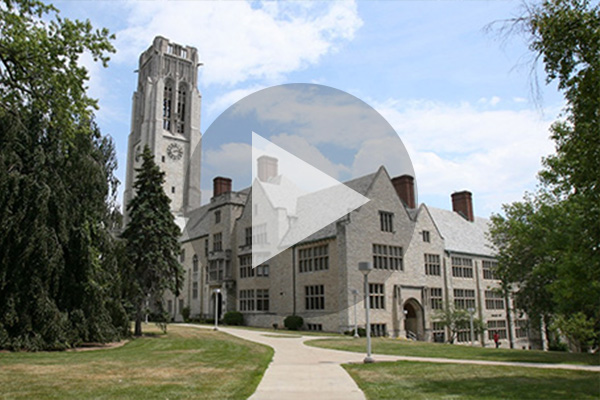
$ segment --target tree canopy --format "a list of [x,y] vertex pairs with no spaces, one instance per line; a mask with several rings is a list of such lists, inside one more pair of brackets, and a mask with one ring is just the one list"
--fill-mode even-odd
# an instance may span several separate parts
[[117,339],[128,332],[128,320],[121,301],[120,273],[114,249],[117,245],[109,231],[115,212],[115,198],[118,182],[114,175],[116,163],[114,146],[110,138],[102,135],[93,120],[94,101],[86,95],[87,72],[79,63],[79,57],[86,51],[105,64],[112,49],[107,30],[94,31],[89,23],[60,18],[55,7],[33,0],[4,0],[0,8],[0,166],[0,308],[0,347],[14,349],[63,349],[87,341],[104,342]]
[[[530,48],[544,64],[547,82],[557,81],[559,90],[563,92],[567,103],[560,120],[552,125],[550,132],[557,151],[543,160],[543,170],[539,172],[540,183],[538,192],[525,196],[523,201],[503,206],[505,215],[495,215],[492,219],[491,238],[498,252],[500,272],[515,284],[517,304],[534,318],[539,317],[558,320],[563,329],[593,325],[597,333],[600,329],[600,94],[600,5],[580,0],[551,0],[528,8],[529,14],[519,20],[528,36]],[[591,335],[587,340],[598,343],[598,335]],[[581,332],[594,330],[577,328]]]

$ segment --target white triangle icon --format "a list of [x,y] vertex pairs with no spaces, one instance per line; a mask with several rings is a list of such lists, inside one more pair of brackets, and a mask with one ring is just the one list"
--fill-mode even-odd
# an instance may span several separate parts
[[336,229],[330,225],[352,211],[367,203],[369,199],[259,135],[252,132],[252,190],[250,202],[252,209],[252,266],[256,267],[292,246],[325,228]]

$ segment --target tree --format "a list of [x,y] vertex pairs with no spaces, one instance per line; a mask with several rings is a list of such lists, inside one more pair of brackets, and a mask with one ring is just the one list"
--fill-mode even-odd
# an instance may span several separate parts
[[126,253],[129,266],[130,298],[135,309],[135,336],[142,335],[142,321],[147,300],[152,299],[155,306],[162,312],[162,297],[165,290],[170,290],[178,296],[183,284],[184,272],[178,261],[178,255],[180,251],[178,240],[181,233],[170,211],[170,200],[163,191],[164,175],[154,161],[154,156],[146,145],[141,156],[142,163],[140,168],[136,169],[137,175],[134,185],[135,195],[127,207],[128,214],[130,219],[122,236],[126,241]]
[[104,63],[109,60],[106,53],[113,51],[107,30],[94,31],[89,23],[62,19],[54,7],[34,0],[4,0],[0,10],[0,185],[0,310],[0,347],[14,349],[62,349],[86,341],[104,342],[120,338],[127,330],[127,318],[121,303],[119,270],[114,254],[115,243],[108,230],[118,182],[114,176],[116,165],[113,141],[101,134],[93,120],[94,101],[86,95],[87,71],[77,63],[79,56],[86,51]]
[[460,330],[468,329],[470,321],[468,311],[461,309],[455,309],[447,304],[443,309],[437,310],[433,317],[433,319],[439,322],[450,331],[450,336],[447,341],[448,343],[453,344]]
[[[552,0],[528,8],[528,14],[516,21],[528,36],[530,49],[543,61],[548,83],[556,80],[567,101],[561,120],[551,126],[551,137],[556,145],[556,153],[543,159],[544,169],[539,173],[540,185],[537,193],[525,197],[523,201],[503,206],[505,216],[497,215],[492,218],[491,239],[498,253],[499,271],[515,283],[517,304],[534,319],[543,320],[548,324],[552,318],[566,321],[580,312],[593,323],[596,331],[600,330],[600,222],[600,124],[600,7],[584,0]],[[578,324],[561,324],[565,330]]]

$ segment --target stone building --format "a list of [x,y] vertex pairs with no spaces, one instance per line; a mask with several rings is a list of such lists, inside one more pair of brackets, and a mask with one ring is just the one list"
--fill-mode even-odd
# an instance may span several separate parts
[[[338,332],[351,330],[355,325],[364,326],[363,275],[358,269],[358,262],[371,261],[374,268],[369,276],[372,334],[428,341],[445,341],[449,333],[434,318],[435,313],[446,305],[472,310],[474,317],[486,322],[487,329],[481,340],[489,346],[496,332],[505,346],[511,336],[516,347],[529,347],[527,321],[512,312],[508,319],[506,300],[495,291],[500,286],[494,275],[495,260],[486,240],[487,220],[474,216],[470,191],[452,193],[452,211],[416,204],[413,176],[390,177],[384,166],[372,173],[344,183],[371,201],[279,254],[256,268],[252,268],[253,249],[265,240],[265,233],[252,226],[251,188],[234,191],[231,178],[215,177],[213,181],[213,196],[208,204],[200,205],[199,146],[200,95],[196,87],[197,52],[193,48],[176,45],[158,36],[152,45],[140,58],[139,81],[133,104],[132,128],[129,141],[127,179],[125,203],[130,199],[137,151],[147,143],[154,152],[158,164],[166,173],[165,191],[173,201],[173,212],[185,226],[181,242],[181,260],[186,272],[184,289],[178,298],[169,293],[165,297],[165,307],[174,320],[182,320],[182,310],[188,306],[192,317],[208,318],[221,317],[226,311],[241,311],[247,325],[263,327],[282,326],[284,317],[295,314],[304,317],[305,329]],[[270,185],[280,183],[276,162],[259,158],[260,181]],[[470,342],[469,329],[458,333],[457,342]]]

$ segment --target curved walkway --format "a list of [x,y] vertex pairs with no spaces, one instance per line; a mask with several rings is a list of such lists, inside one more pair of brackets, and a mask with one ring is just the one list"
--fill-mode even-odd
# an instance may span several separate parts
[[[218,328],[221,331],[237,337],[270,346],[274,349],[274,356],[255,392],[249,400],[312,399],[351,400],[365,399],[363,392],[341,366],[341,364],[362,362],[366,354],[320,348],[305,345],[304,341],[316,339],[332,339],[331,337],[301,336],[290,333],[276,333],[264,331],[248,330],[241,328]],[[584,370],[600,372],[600,366],[594,366],[563,364],[550,364],[496,361],[455,359],[381,355],[374,355],[375,361],[413,361],[443,363],[491,365],[553,369]],[[207,329],[211,327],[182,324],[188,326]]]

